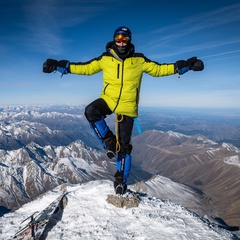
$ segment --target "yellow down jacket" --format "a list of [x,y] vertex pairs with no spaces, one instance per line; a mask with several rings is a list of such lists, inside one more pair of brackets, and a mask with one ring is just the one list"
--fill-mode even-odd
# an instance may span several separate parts
[[106,52],[99,57],[86,62],[70,63],[69,72],[73,74],[88,75],[96,74],[101,71],[103,72],[103,88],[100,97],[105,100],[112,112],[132,117],[138,117],[138,106],[141,83],[143,72],[155,77],[165,76],[174,74],[174,64],[160,64],[150,60],[140,53],[133,53],[123,60],[117,54],[113,48],[108,48]]

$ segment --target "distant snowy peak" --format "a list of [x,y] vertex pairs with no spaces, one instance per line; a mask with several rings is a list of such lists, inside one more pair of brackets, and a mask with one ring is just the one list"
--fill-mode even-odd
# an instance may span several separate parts
[[196,140],[203,143],[204,144],[217,145],[219,144],[215,142],[202,135],[197,135],[196,139],[198,139]]
[[165,133],[163,133],[169,136],[171,138],[178,138],[186,141],[190,140],[189,141],[193,140],[195,143],[206,144],[215,145],[219,144],[211,140],[203,135],[198,134],[194,135],[187,135],[180,133],[172,131],[168,131]]
[[0,120],[7,121],[11,121],[9,122],[16,121],[26,120],[29,121],[39,121],[39,119],[64,119],[68,118],[77,119],[82,119],[83,117],[83,107],[81,106],[72,108],[71,106],[61,107],[52,107],[42,106],[36,107],[38,106],[32,106],[24,107],[18,106],[20,107],[14,107],[2,108],[1,114],[0,116]]
[[146,132],[150,133],[151,132],[154,134],[160,134],[167,135],[171,137],[175,137],[179,138],[184,137],[184,138],[189,136],[186,135],[181,133],[175,132],[170,130],[166,132],[153,129],[154,130],[147,130]]
[[1,124],[0,127],[0,136],[10,136],[8,137],[18,138],[20,135],[25,138],[29,138],[33,135],[38,135],[40,138],[41,136],[39,135],[45,134],[54,134],[55,131],[53,131],[43,124],[34,122],[36,123],[25,121],[27,120],[21,120],[23,121],[14,122],[6,124]]
[[66,106],[55,106],[49,107],[45,106],[22,106],[18,107],[7,107],[0,109],[1,113],[0,116],[0,148],[8,150],[12,149],[16,149],[28,144],[29,142],[34,141],[42,146],[51,145],[57,146],[58,145],[66,145],[78,139],[84,140],[89,146],[94,146],[93,137],[95,139],[91,132],[90,128],[86,128],[87,121],[83,115],[83,106],[76,107]]
[[179,133],[172,131],[168,131],[167,133],[170,137],[183,138],[188,138],[189,136]]
[[74,110],[74,111],[78,110],[83,110],[85,106],[83,105],[61,105],[51,104],[47,105],[45,104],[43,105],[1,105],[0,110],[3,113],[13,113],[28,112],[34,111],[37,112],[46,112],[53,111],[64,112],[68,112]]
[[215,142],[202,135],[198,134],[194,135],[187,135],[180,133],[172,131],[162,132],[163,131],[152,130],[148,130],[144,132],[139,136],[136,136],[133,141],[137,143],[148,144],[152,146],[164,147],[177,145],[181,145],[181,144],[190,146],[192,144],[197,146],[198,145],[203,145],[216,146],[219,144]]
[[222,143],[222,147],[228,150],[229,151],[235,151],[236,153],[240,153],[239,149],[233,145],[229,143]]
[[13,114],[13,118],[18,119],[25,119],[29,117],[34,118],[54,118],[64,118],[68,117],[77,118],[81,118],[84,116],[81,114],[78,115],[74,114],[63,113],[55,112],[46,112],[42,113],[35,111],[24,111],[26,112],[21,112],[14,115]]

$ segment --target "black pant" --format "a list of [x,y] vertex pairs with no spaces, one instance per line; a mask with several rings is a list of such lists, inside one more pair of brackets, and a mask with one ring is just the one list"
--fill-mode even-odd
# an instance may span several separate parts
[[[118,133],[121,150],[119,151],[124,154],[130,154],[132,149],[132,145],[130,143],[132,133],[133,123],[134,123],[133,118],[128,116],[122,115],[118,115]],[[87,119],[90,123],[93,123],[98,121],[103,118],[107,118],[105,117],[113,113],[110,109],[105,101],[101,98],[99,98],[94,101],[88,105],[85,109],[85,115]]]

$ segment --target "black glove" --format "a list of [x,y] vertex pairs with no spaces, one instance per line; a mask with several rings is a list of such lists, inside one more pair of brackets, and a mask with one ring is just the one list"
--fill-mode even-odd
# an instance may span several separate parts
[[43,72],[46,73],[51,73],[56,70],[58,62],[59,61],[52,59],[48,59],[44,62],[43,67]]
[[62,60],[58,61],[53,59],[48,59],[44,62],[43,67],[43,72],[46,73],[52,73],[52,72],[57,70],[58,71],[62,73],[63,74],[68,74],[69,72],[69,68],[70,62],[67,60]]
[[204,69],[204,65],[202,61],[202,60],[196,58],[198,57],[193,57],[188,59],[186,60],[188,61],[182,60],[180,60],[175,63],[175,72],[181,75],[185,73],[189,70],[198,71],[202,71]]

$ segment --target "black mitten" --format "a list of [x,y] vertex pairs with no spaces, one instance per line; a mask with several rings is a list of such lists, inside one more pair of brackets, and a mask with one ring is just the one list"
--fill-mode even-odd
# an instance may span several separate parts
[[197,59],[197,57],[193,57],[188,59],[186,60],[188,61],[182,60],[180,60],[175,63],[175,72],[179,73],[181,75],[185,73],[189,70],[198,71],[202,71],[204,69],[204,65],[202,61],[202,60]]
[[44,62],[43,67],[43,72],[46,73],[50,73],[56,70],[62,73],[63,74],[68,74],[69,70],[69,66],[70,62],[67,60],[62,60],[58,61],[53,59],[48,59]]
[[197,60],[191,67],[191,70],[196,71],[202,71],[204,68],[204,64],[202,60],[198,59]]
[[56,70],[58,62],[57,60],[51,59],[47,59],[43,64],[43,72],[46,73],[51,73]]

